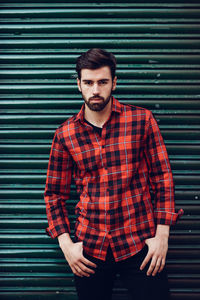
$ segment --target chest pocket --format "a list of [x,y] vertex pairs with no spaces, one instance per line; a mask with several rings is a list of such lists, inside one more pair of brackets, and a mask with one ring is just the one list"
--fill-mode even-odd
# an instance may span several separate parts
[[83,171],[94,171],[98,170],[100,165],[101,165],[101,152],[100,145],[96,142],[92,142],[91,138],[85,138],[84,136],[80,136],[76,141],[76,142],[71,150],[72,157],[76,164],[79,169]]

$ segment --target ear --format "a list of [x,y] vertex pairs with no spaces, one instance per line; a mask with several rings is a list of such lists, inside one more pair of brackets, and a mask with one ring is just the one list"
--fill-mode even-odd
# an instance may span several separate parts
[[81,92],[81,82],[79,78],[77,78],[77,83],[79,91]]
[[113,80],[112,86],[112,90],[113,92],[116,88],[117,81],[117,77],[115,76]]

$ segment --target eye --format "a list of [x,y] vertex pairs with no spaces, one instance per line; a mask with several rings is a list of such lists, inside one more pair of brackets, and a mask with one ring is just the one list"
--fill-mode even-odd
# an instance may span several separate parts
[[107,81],[106,80],[102,80],[98,83],[101,85],[103,85],[107,84]]
[[85,85],[92,85],[92,81],[85,81],[85,83],[84,81]]

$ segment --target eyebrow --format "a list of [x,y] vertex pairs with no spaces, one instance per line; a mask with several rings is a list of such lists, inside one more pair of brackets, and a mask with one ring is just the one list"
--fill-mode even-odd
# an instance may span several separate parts
[[[92,79],[84,79],[82,80],[83,82],[94,81]],[[108,81],[110,80],[106,78],[104,79],[104,78],[97,81]]]

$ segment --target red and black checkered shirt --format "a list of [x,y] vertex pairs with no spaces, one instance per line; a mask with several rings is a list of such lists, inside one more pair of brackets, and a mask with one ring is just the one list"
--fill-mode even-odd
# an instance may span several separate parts
[[79,113],[72,116],[59,126],[55,132],[50,154],[45,191],[46,210],[49,226],[46,231],[53,239],[64,232],[71,233],[66,200],[69,199],[71,180],[73,176],[77,189],[80,198],[75,208],[76,217],[74,241],[83,241],[83,247],[86,253],[101,260],[105,260],[108,244],[112,249],[115,261],[123,260],[137,253],[145,244],[145,239],[155,236],[156,224],[174,225],[184,210],[175,213],[174,193],[174,183],[168,156],[158,125],[150,110],[132,105],[122,104],[112,96],[112,112],[103,127],[101,137],[84,119],[84,103]]

